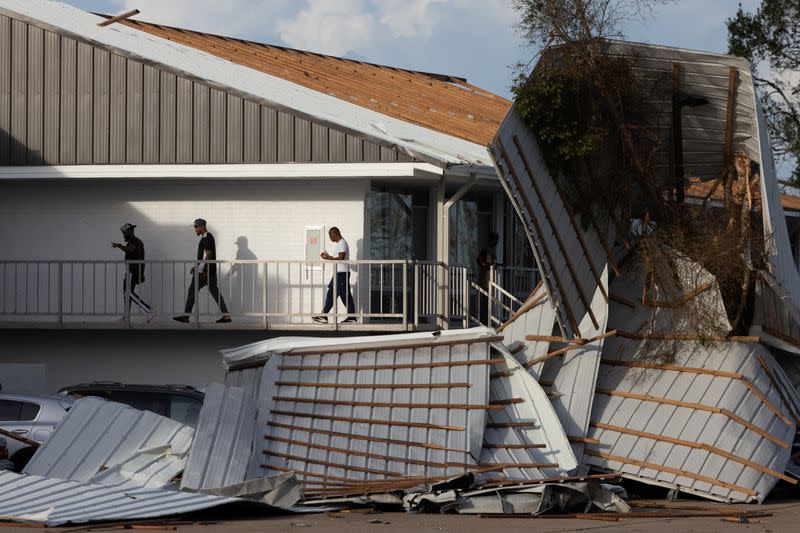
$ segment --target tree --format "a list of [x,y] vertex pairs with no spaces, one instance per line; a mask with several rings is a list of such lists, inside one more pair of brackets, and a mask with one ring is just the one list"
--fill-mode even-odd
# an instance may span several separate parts
[[800,185],[800,3],[796,0],[764,0],[755,13],[744,12],[740,5],[735,17],[727,20],[729,43],[729,53],[747,58],[756,72],[761,72],[755,79],[768,123],[774,155],[778,158],[793,164],[791,179],[795,185]]

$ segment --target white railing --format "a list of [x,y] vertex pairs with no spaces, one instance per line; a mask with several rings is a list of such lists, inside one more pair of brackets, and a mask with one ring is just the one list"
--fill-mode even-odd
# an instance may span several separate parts
[[[466,327],[470,325],[469,284],[466,267],[453,267],[442,263],[401,260],[332,262],[328,261],[260,260],[219,260],[207,263],[215,265],[217,286],[230,316],[238,327],[266,329],[340,329],[413,330],[427,328]],[[212,324],[224,314],[221,303],[212,298],[208,287],[200,288],[202,277],[196,270],[199,261],[191,260],[99,261],[0,261],[0,326],[51,325],[62,327],[165,327],[202,327]],[[347,307],[341,300],[337,283],[331,285],[335,303],[326,324],[315,323],[312,318],[322,314],[323,303],[337,264],[346,264],[350,275],[350,292],[355,313],[348,314]],[[153,309],[151,315],[134,303],[127,310],[123,287],[130,286],[132,266],[143,265],[145,281],[135,286],[135,294]],[[185,307],[190,285],[196,302],[189,313]],[[191,326],[181,326],[171,319],[189,315]]]
[[538,273],[534,268],[511,267],[494,267],[489,270],[488,280],[478,282],[468,279],[465,293],[467,302],[466,307],[468,314],[466,323],[470,325],[482,325],[496,328],[513,315],[528,297],[538,281]]

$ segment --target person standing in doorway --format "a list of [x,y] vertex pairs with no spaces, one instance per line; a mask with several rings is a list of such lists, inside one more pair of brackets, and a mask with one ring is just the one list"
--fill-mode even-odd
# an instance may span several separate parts
[[355,313],[355,308],[353,298],[350,289],[350,274],[349,267],[345,261],[349,261],[349,246],[346,240],[342,236],[340,230],[336,227],[332,227],[329,231],[329,239],[336,244],[332,255],[324,251],[320,254],[321,259],[328,260],[339,261],[336,266],[336,272],[329,283],[322,315],[315,316],[312,320],[318,323],[328,323],[327,315],[333,307],[334,303],[333,284],[336,283],[336,291],[338,295],[347,308],[348,317],[343,322],[347,323],[356,322]]
[[[144,273],[145,269],[144,263],[127,263],[127,269],[123,284],[123,293],[125,305],[125,317],[129,316],[130,312],[131,302],[135,303],[146,314],[148,323],[153,317],[153,312],[151,306],[144,301],[135,291],[137,285],[145,281]],[[125,244],[115,242],[111,244],[112,248],[116,248],[123,251],[125,261],[144,261],[145,257],[145,251],[143,241],[134,235],[135,224],[126,223],[119,228],[124,238]]]
[[[189,315],[194,308],[195,300],[195,279],[199,280],[197,292],[207,285],[210,294],[218,305],[223,316],[215,322],[220,323],[228,323],[232,321],[223,298],[218,289],[216,264],[210,261],[216,260],[216,246],[213,234],[207,231],[206,220],[199,218],[194,221],[193,225],[196,235],[201,237],[198,244],[197,259],[200,263],[191,269],[193,279],[189,286],[185,309],[185,315],[172,318],[177,322],[189,323]],[[194,277],[195,269],[198,275]]]

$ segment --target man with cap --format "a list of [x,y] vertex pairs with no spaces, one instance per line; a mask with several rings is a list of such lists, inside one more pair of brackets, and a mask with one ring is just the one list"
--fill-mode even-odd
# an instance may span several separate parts
[[[217,280],[216,264],[206,262],[216,260],[216,248],[214,236],[206,228],[206,220],[199,218],[194,221],[193,225],[196,235],[201,237],[198,245],[197,258],[199,265],[191,270],[192,274],[197,270],[198,274],[197,278],[199,282],[198,291],[207,285],[210,294],[218,304],[223,316],[215,322],[220,323],[230,323],[231,319],[224,300],[218,289]],[[188,314],[192,312],[195,302],[195,276],[189,286],[185,310],[188,315],[173,317],[175,321],[189,323],[189,318]]]
[[[137,285],[145,281],[144,273],[145,269],[144,263],[128,263],[128,267],[125,278],[123,282],[123,292],[125,304],[125,315],[129,317],[130,311],[130,305],[132,301],[147,314],[147,323],[153,318],[153,309],[134,292]],[[135,224],[126,223],[119,228],[126,243],[124,244],[114,242],[111,244],[112,248],[117,248],[123,251],[125,255],[125,261],[144,261],[145,257],[145,251],[143,241],[134,235]],[[128,289],[128,280],[130,280],[130,286]]]

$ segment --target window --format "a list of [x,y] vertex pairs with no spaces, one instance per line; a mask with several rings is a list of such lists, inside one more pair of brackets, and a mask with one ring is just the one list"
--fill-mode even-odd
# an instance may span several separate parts
[[35,420],[40,410],[40,406],[34,403],[28,402],[8,400],[0,400],[0,420],[5,421],[30,421]]

